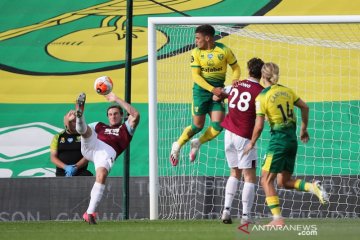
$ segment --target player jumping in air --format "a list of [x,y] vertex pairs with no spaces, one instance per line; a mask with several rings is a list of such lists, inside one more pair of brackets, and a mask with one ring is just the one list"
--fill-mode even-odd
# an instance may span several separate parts
[[206,115],[209,114],[212,122],[205,132],[198,139],[191,140],[190,161],[194,161],[198,152],[200,145],[215,138],[223,130],[220,124],[224,117],[225,109],[223,101],[215,101],[211,98],[215,95],[222,99],[225,97],[223,90],[228,63],[233,71],[232,79],[237,81],[240,76],[240,68],[234,55],[230,49],[223,44],[215,42],[215,29],[210,25],[201,25],[195,29],[195,40],[197,48],[192,51],[191,56],[192,77],[194,81],[193,90],[193,102],[192,107],[193,123],[184,129],[183,132],[177,141],[173,143],[170,155],[170,161],[173,166],[178,165],[180,150],[182,146],[203,129]]

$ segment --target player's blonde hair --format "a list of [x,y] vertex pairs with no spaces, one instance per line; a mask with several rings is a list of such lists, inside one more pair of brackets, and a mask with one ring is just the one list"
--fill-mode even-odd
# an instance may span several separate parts
[[268,81],[273,84],[277,84],[279,77],[279,68],[277,64],[270,62],[264,64],[261,70],[262,76],[264,78]]

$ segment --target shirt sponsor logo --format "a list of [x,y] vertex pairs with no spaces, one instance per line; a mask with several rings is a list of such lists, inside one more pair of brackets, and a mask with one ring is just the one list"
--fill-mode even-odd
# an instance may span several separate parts
[[104,132],[105,135],[110,135],[119,136],[119,134],[120,128],[115,129],[107,128],[106,128]]
[[223,70],[223,67],[219,67],[219,68],[214,67],[210,68],[209,67],[207,68],[201,68],[201,71],[204,72],[210,73],[213,72],[219,72]]

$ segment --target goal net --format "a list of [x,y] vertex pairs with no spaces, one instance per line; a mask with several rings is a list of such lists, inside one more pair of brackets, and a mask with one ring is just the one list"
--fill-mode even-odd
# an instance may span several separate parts
[[[149,75],[150,171],[150,219],[198,219],[219,218],[223,208],[225,186],[229,171],[224,152],[224,134],[222,133],[215,139],[202,145],[197,158],[192,164],[189,160],[190,143],[186,143],[181,150],[178,166],[174,167],[170,164],[169,159],[172,143],[178,139],[184,128],[192,123],[191,109],[193,81],[191,77],[190,58],[191,51],[194,47],[194,31],[199,24],[210,23],[216,28],[216,40],[230,47],[236,56],[242,72],[241,79],[247,78],[246,62],[253,57],[277,63],[280,68],[280,84],[290,87],[310,106],[309,124],[308,128],[311,140],[306,145],[300,142],[293,176],[310,181],[317,179],[323,181],[324,187],[330,194],[330,204],[322,206],[314,195],[309,193],[278,189],[282,213],[286,217],[360,217],[360,162],[359,155],[360,124],[359,120],[360,80],[360,31],[359,16],[340,16],[308,17],[245,17],[223,18],[154,18],[149,20]],[[272,215],[265,204],[265,194],[257,178],[256,195],[251,213],[257,217],[267,217]],[[257,176],[260,176],[261,165],[270,137],[268,123],[257,143],[258,157]],[[234,218],[242,215],[241,192],[243,183],[242,181],[233,202],[231,214]],[[226,85],[231,83],[231,67],[228,71]],[[203,131],[207,128],[209,121],[208,115]],[[296,115],[300,124],[300,111]],[[201,136],[199,132],[195,137]]]

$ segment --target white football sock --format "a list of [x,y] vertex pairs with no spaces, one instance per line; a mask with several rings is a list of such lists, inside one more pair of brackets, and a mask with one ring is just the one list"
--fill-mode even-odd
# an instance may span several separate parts
[[86,124],[84,116],[79,117],[81,118],[77,117],[76,118],[76,131],[80,134],[85,134],[87,129],[87,124]]
[[105,184],[101,184],[97,182],[95,182],[91,191],[90,198],[90,202],[87,211],[88,214],[90,214],[94,213],[102,198],[105,187]]
[[225,192],[225,196],[224,209],[230,211],[234,196],[236,193],[238,186],[238,182],[240,181],[236,178],[232,176],[230,176],[227,181]]
[[242,201],[243,211],[243,215],[245,214],[250,217],[251,209],[254,201],[255,193],[255,185],[254,183],[246,182],[245,181],[242,193]]

